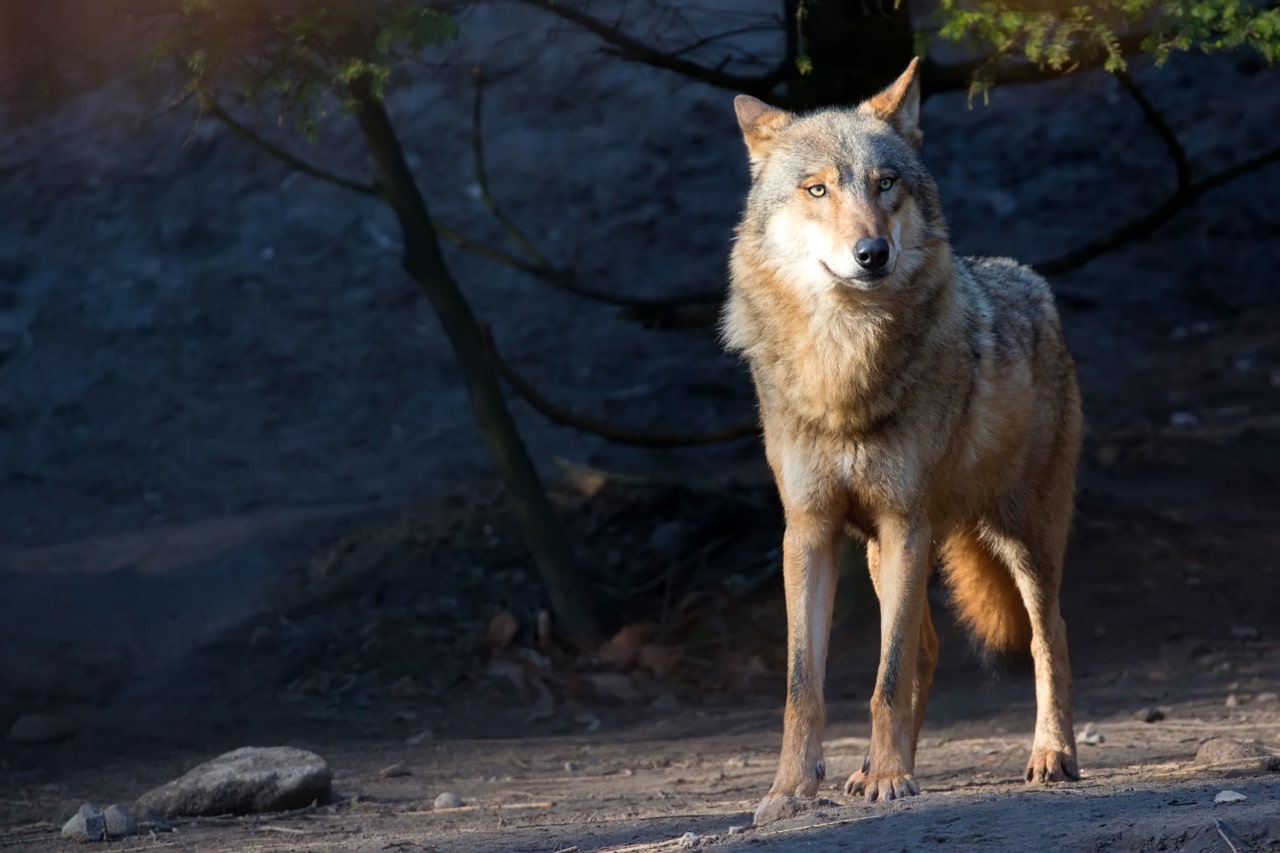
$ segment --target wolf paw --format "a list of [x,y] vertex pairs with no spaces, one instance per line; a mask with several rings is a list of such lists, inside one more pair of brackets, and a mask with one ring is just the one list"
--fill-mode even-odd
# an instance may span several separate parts
[[1027,783],[1046,783],[1070,781],[1078,781],[1080,777],[1076,756],[1065,751],[1052,749],[1034,749],[1026,768],[1025,779]]
[[869,803],[880,801],[891,801],[921,794],[919,786],[911,774],[878,776],[870,771],[868,766],[864,765],[863,769],[852,774],[845,783],[844,790],[847,795],[863,794]]

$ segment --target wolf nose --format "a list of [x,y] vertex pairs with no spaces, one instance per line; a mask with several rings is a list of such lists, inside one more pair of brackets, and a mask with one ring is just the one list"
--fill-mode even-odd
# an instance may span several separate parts
[[864,239],[858,241],[855,246],[855,259],[859,266],[867,270],[876,270],[885,266],[889,259],[890,252],[887,240],[881,237]]

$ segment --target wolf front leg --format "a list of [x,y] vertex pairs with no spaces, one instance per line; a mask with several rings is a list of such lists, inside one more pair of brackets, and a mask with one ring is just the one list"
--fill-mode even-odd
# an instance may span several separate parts
[[774,784],[755,812],[757,826],[794,812],[793,797],[813,798],[826,771],[821,747],[825,722],[824,683],[827,648],[837,576],[836,555],[838,525],[789,510],[783,546],[783,566],[788,629],[788,677],[782,748]]
[[936,655],[936,638],[930,625],[926,629],[930,534],[928,524],[921,519],[888,518],[879,525],[876,586],[881,608],[881,657],[871,704],[872,734],[867,763],[845,783],[849,793],[864,793],[868,801],[891,800],[919,794],[919,786],[913,778],[915,747]]

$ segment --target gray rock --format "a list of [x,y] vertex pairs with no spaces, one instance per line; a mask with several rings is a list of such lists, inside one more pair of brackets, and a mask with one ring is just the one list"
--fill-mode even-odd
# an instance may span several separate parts
[[138,830],[136,819],[125,808],[117,804],[112,804],[103,813],[105,821],[105,829],[107,838],[113,840],[136,834]]
[[105,832],[105,820],[103,812],[91,804],[85,803],[80,808],[77,813],[64,824],[61,831],[62,837],[78,842],[83,843],[103,841]]
[[1260,743],[1216,737],[1205,740],[1198,749],[1195,758],[1195,763],[1201,765],[1216,765],[1236,763],[1252,763],[1268,755],[1267,751]]
[[331,790],[332,773],[326,761],[315,753],[290,747],[243,747],[199,765],[178,779],[147,792],[137,800],[136,811],[142,813],[153,812],[162,817],[260,813],[300,808],[313,802],[327,799]]
[[68,718],[53,714],[39,713],[31,713],[19,717],[11,726],[8,735],[9,740],[18,743],[31,744],[52,743],[68,739],[76,733],[77,727],[75,722]]
[[441,809],[460,808],[464,803],[456,793],[447,791],[438,795],[435,799],[433,805],[434,809]]

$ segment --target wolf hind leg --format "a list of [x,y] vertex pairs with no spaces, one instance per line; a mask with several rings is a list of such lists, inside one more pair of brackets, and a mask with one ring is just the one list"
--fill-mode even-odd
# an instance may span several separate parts
[[1025,781],[1042,783],[1075,781],[1080,778],[1073,724],[1072,699],[1072,681],[1065,623],[1060,612],[1060,585],[1065,547],[1064,530],[1061,536],[1030,536],[1022,541],[992,533],[989,537],[1005,558],[1030,621],[1030,648],[1035,670],[1036,722],[1031,754],[1025,773]]

